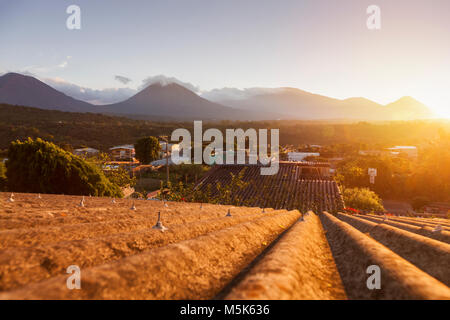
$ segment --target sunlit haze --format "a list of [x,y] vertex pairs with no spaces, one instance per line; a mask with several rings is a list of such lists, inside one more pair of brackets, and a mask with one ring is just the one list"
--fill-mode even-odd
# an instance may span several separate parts
[[[450,64],[450,2],[446,0],[417,1],[405,0],[358,1],[354,0],[329,1],[317,0],[303,1],[297,0],[269,1],[263,0],[237,1],[171,1],[130,1],[125,6],[123,1],[76,1],[81,9],[81,30],[66,29],[67,8],[73,1],[1,1],[0,3],[0,73],[11,71],[32,74],[40,78],[51,78],[94,89],[129,87],[134,90],[140,88],[144,79],[160,74],[193,84],[201,93],[215,88],[292,87],[336,98],[364,97],[383,104],[390,103],[404,96],[411,96],[428,106],[439,116],[450,118],[450,93],[449,86]],[[369,30],[366,25],[367,16],[366,9],[373,3],[381,8],[381,30]]]

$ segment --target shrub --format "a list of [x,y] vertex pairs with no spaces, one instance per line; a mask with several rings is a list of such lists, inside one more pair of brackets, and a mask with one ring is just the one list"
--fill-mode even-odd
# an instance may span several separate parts
[[361,210],[380,211],[385,211],[381,200],[376,193],[366,188],[348,188],[344,190],[343,195],[344,201],[347,207],[349,207]]
[[108,180],[100,169],[94,165],[58,147],[52,143],[44,141],[39,138],[35,140],[29,138],[24,141],[16,141],[11,143],[8,152],[9,159],[6,163],[8,185],[11,190],[19,192],[60,193],[76,195],[110,196],[119,197],[123,196],[119,187]]
[[0,191],[5,191],[6,189],[7,180],[6,175],[6,168],[3,162],[1,160],[0,163]]

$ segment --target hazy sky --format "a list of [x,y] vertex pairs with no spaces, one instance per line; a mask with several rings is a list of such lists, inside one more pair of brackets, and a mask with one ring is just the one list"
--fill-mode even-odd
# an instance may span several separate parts
[[[36,1],[0,0],[0,73],[8,71],[29,72],[43,78],[56,78],[94,89],[121,87],[139,88],[145,78],[161,74],[191,83],[203,90],[226,87],[273,87],[288,86],[339,98],[362,96],[385,104],[406,95],[413,96],[443,115],[450,116],[450,0],[278,0],[166,0],[120,1],[72,0]],[[81,30],[66,29],[67,8],[71,3],[81,7]],[[381,9],[381,30],[369,30],[366,25],[368,5],[377,4]]]

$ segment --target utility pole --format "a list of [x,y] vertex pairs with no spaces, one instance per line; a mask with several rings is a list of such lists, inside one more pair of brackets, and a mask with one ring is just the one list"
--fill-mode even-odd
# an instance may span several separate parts
[[168,136],[160,136],[161,139],[166,142],[166,172],[167,188],[169,184],[169,153],[168,140]]
[[377,169],[375,168],[369,168],[368,170],[368,174],[370,178],[370,182],[371,184],[375,184],[375,178],[377,175]]
[[166,168],[167,182],[167,186],[169,186],[169,157],[168,148],[169,150],[168,145],[168,138],[167,136],[166,143]]

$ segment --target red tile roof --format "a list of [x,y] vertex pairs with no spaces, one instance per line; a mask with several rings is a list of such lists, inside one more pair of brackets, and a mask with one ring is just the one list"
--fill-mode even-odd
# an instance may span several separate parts
[[279,170],[277,174],[272,176],[264,176],[260,174],[261,165],[220,165],[216,166],[198,183],[197,188],[205,192],[210,188],[212,195],[217,195],[218,192],[216,187],[219,182],[222,187],[231,183],[232,174],[237,175],[244,169],[245,170],[242,180],[248,184],[240,190],[236,191],[232,195],[233,199],[237,199],[238,205],[263,207],[278,209],[298,209],[303,212],[310,210],[317,212],[327,211],[330,212],[335,212],[343,209],[344,205],[339,189],[336,183],[333,179],[320,176],[319,170],[315,175],[303,175],[300,169],[306,165],[312,167],[313,163],[285,162],[280,162]]

